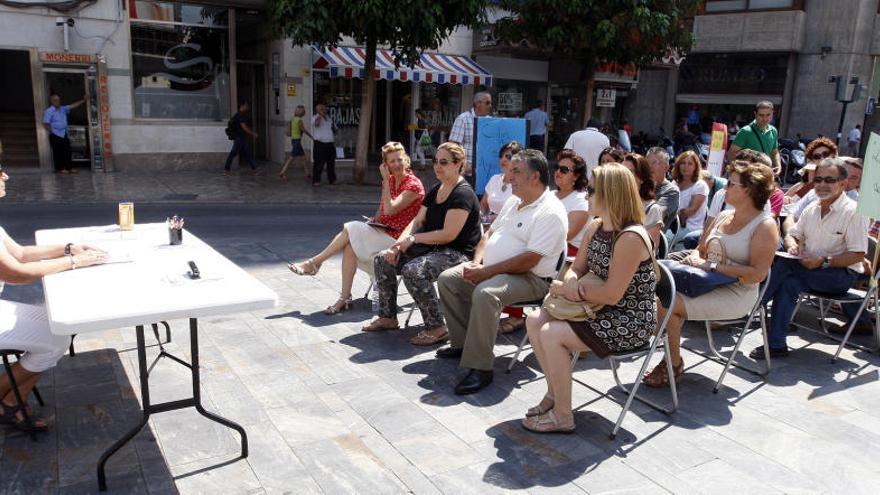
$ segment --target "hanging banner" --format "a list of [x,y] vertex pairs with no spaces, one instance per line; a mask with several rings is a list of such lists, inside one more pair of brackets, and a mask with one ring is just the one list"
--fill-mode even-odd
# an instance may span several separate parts
[[709,154],[707,167],[710,173],[714,176],[723,176],[726,151],[728,141],[727,126],[722,123],[713,122]]

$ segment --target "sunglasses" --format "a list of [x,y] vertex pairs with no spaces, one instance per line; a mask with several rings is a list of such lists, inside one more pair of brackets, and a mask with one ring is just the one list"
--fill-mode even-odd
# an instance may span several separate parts
[[811,155],[811,159],[814,160],[819,160],[827,158],[832,156],[834,154],[830,151],[826,151],[824,152],[818,153],[814,153]]
[[815,176],[814,178],[814,182],[818,184],[823,183],[823,182],[829,184],[834,184],[840,181],[841,180],[840,178],[823,176]]
[[728,179],[726,186],[728,188],[730,188],[732,186],[738,186],[742,187],[744,185],[743,183],[739,183],[732,180]]
[[503,155],[503,158],[507,160],[511,160],[512,156],[513,155],[508,153]]
[[564,175],[572,172],[572,169],[566,166],[557,166],[556,169],[558,172]]

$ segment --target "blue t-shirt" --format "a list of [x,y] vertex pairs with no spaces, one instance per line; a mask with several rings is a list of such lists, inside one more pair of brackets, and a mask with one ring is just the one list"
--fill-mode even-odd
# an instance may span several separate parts
[[534,108],[525,114],[524,116],[530,123],[530,135],[546,135],[546,127],[548,118],[546,113],[538,108]]
[[51,125],[50,126],[52,134],[62,138],[66,137],[68,128],[67,116],[70,112],[70,106],[65,105],[58,108],[51,106],[45,110],[42,123]]

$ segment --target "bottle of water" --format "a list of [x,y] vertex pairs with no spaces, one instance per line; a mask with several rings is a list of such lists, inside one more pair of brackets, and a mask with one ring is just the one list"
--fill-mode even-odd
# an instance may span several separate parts
[[377,314],[379,310],[379,296],[376,284],[374,281],[370,294],[372,310],[372,314]]

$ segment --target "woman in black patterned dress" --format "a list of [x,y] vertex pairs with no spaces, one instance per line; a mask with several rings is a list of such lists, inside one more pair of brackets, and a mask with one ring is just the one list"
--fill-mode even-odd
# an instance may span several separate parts
[[[590,196],[591,210],[599,217],[590,223],[582,244],[588,249],[581,249],[564,281],[555,281],[549,291],[571,300],[604,305],[593,320],[574,322],[556,320],[543,309],[527,319],[528,336],[547,379],[548,390],[542,401],[527,412],[522,425],[527,429],[538,432],[572,432],[575,426],[571,405],[571,384],[570,353],[592,350],[601,358],[613,353],[641,348],[649,340],[656,325],[655,276],[649,240],[643,226],[644,211],[634,176],[620,164],[605,164],[593,170],[595,189]],[[585,284],[578,279],[590,271],[603,280],[601,286]]]

